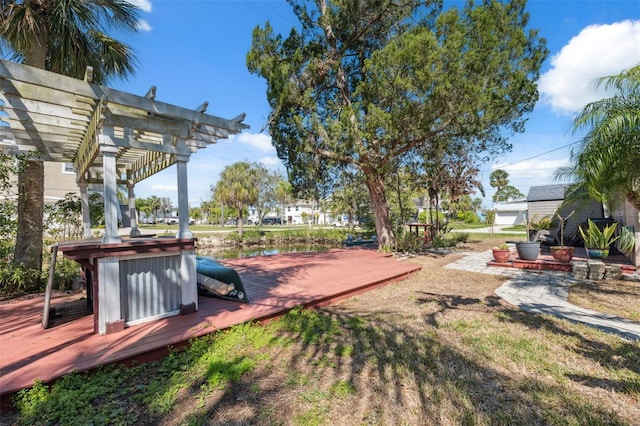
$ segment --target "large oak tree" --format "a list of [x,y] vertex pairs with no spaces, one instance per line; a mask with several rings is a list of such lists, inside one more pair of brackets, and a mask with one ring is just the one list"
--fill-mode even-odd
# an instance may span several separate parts
[[286,37],[275,33],[269,23],[255,29],[247,63],[250,71],[265,78],[271,111],[269,129],[279,156],[285,162],[293,188],[309,186],[309,179],[330,179],[335,169],[353,165],[365,175],[380,245],[392,244],[394,239],[385,193],[384,176],[406,158],[419,158],[447,140],[465,140],[475,149],[497,147],[503,150],[510,147],[506,140],[510,133],[523,131],[525,114],[532,110],[538,98],[535,82],[548,50],[536,30],[527,30],[528,16],[524,9],[526,0],[469,2],[462,10],[455,7],[443,9],[439,1],[397,0],[288,0],[301,24]]

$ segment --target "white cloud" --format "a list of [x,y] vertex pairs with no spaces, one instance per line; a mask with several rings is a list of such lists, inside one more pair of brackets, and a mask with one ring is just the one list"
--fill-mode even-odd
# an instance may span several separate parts
[[263,165],[268,167],[271,166],[280,166],[282,165],[281,161],[278,157],[268,156],[267,157],[263,157],[260,161]]
[[139,20],[137,25],[138,29],[139,30],[143,32],[150,32],[152,28],[151,27],[149,23],[145,20]]
[[640,62],[640,21],[626,21],[605,25],[591,25],[586,27],[556,54],[551,58],[552,68],[542,75],[539,82],[539,88],[543,101],[551,106],[555,112],[562,114],[572,114],[583,108],[587,103],[595,101],[607,96],[602,88],[596,89],[595,82],[600,77],[619,74],[622,70],[632,67]]
[[151,191],[157,192],[160,193],[177,192],[177,185],[167,184],[155,184],[151,186]]
[[139,8],[143,11],[148,13],[152,11],[152,6],[151,1],[147,0],[128,0],[128,2]]
[[[558,168],[569,165],[570,161],[568,155],[562,158],[550,160],[535,159],[527,160],[512,164],[506,163],[492,165],[491,170],[502,169],[508,173],[509,184],[517,188],[526,196],[531,185],[544,185],[557,183],[561,183],[564,181],[555,181],[554,175]],[[488,199],[495,193],[495,189],[489,185],[489,174],[487,174],[483,183]]]
[[257,133],[242,132],[242,133],[233,136],[232,138],[243,144],[246,144],[259,150],[263,152],[272,152],[276,150],[271,143],[271,137],[267,135],[261,133],[257,134]]

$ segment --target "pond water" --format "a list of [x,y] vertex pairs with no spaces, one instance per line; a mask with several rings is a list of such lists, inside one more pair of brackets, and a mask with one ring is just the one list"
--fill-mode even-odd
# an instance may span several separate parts
[[333,248],[332,246],[315,244],[313,245],[286,245],[263,247],[250,247],[227,249],[220,248],[216,249],[201,249],[197,250],[197,255],[212,258],[218,260],[272,255],[284,253],[309,252],[320,252]]

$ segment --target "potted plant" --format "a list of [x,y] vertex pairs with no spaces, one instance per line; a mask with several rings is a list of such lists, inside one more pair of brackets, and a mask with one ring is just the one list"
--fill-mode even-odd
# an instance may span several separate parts
[[506,263],[509,261],[511,254],[511,250],[508,244],[501,244],[492,248],[493,256],[495,261],[499,263]]
[[635,235],[632,228],[626,226],[622,226],[620,230],[619,238],[617,242],[616,241],[616,246],[621,253],[628,255],[634,251],[635,245]]
[[573,255],[574,251],[574,247],[564,245],[564,227],[568,220],[575,212],[575,210],[570,213],[570,214],[563,218],[557,211],[556,215],[560,221],[560,246],[551,246],[550,249],[552,257],[558,262],[567,263],[571,262]]
[[520,241],[516,242],[516,248],[518,255],[521,260],[536,260],[540,252],[540,241],[531,241],[532,236],[530,232],[533,219],[530,222],[525,215],[523,223],[524,223],[528,240],[526,241]]
[[619,236],[615,236],[617,225],[615,222],[605,226],[602,230],[590,219],[588,219],[588,226],[586,232],[579,226],[579,231],[584,241],[584,246],[587,252],[589,258],[605,259],[609,253],[609,248],[612,243],[619,239]]

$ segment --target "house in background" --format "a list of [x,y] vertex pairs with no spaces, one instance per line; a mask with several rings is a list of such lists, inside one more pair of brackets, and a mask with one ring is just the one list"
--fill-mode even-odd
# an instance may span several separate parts
[[[73,170],[73,163],[68,163],[52,162],[44,161],[44,200],[45,204],[52,204],[60,200],[64,199],[67,193],[73,193],[79,196],[79,189],[76,180],[76,176]],[[17,199],[18,190],[17,185],[17,177],[11,177],[14,185],[10,190],[9,198]],[[0,200],[4,199],[4,196],[0,195]]]
[[527,196],[527,207],[529,219],[536,222],[545,217],[553,219],[557,211],[563,218],[568,216],[572,211],[576,211],[568,220],[565,226],[565,244],[570,242],[570,237],[577,232],[577,227],[589,218],[600,218],[604,217],[604,211],[602,203],[592,199],[588,198],[569,203],[563,204],[568,189],[571,184],[551,184],[553,185],[532,186]]
[[66,193],[73,193],[78,196],[80,195],[79,189],[76,180],[76,175],[73,169],[73,163],[44,162],[44,199],[46,204],[54,203],[65,198]]
[[523,224],[527,211],[527,203],[525,199],[518,199],[494,204],[495,217],[494,221],[495,225],[518,225]]

